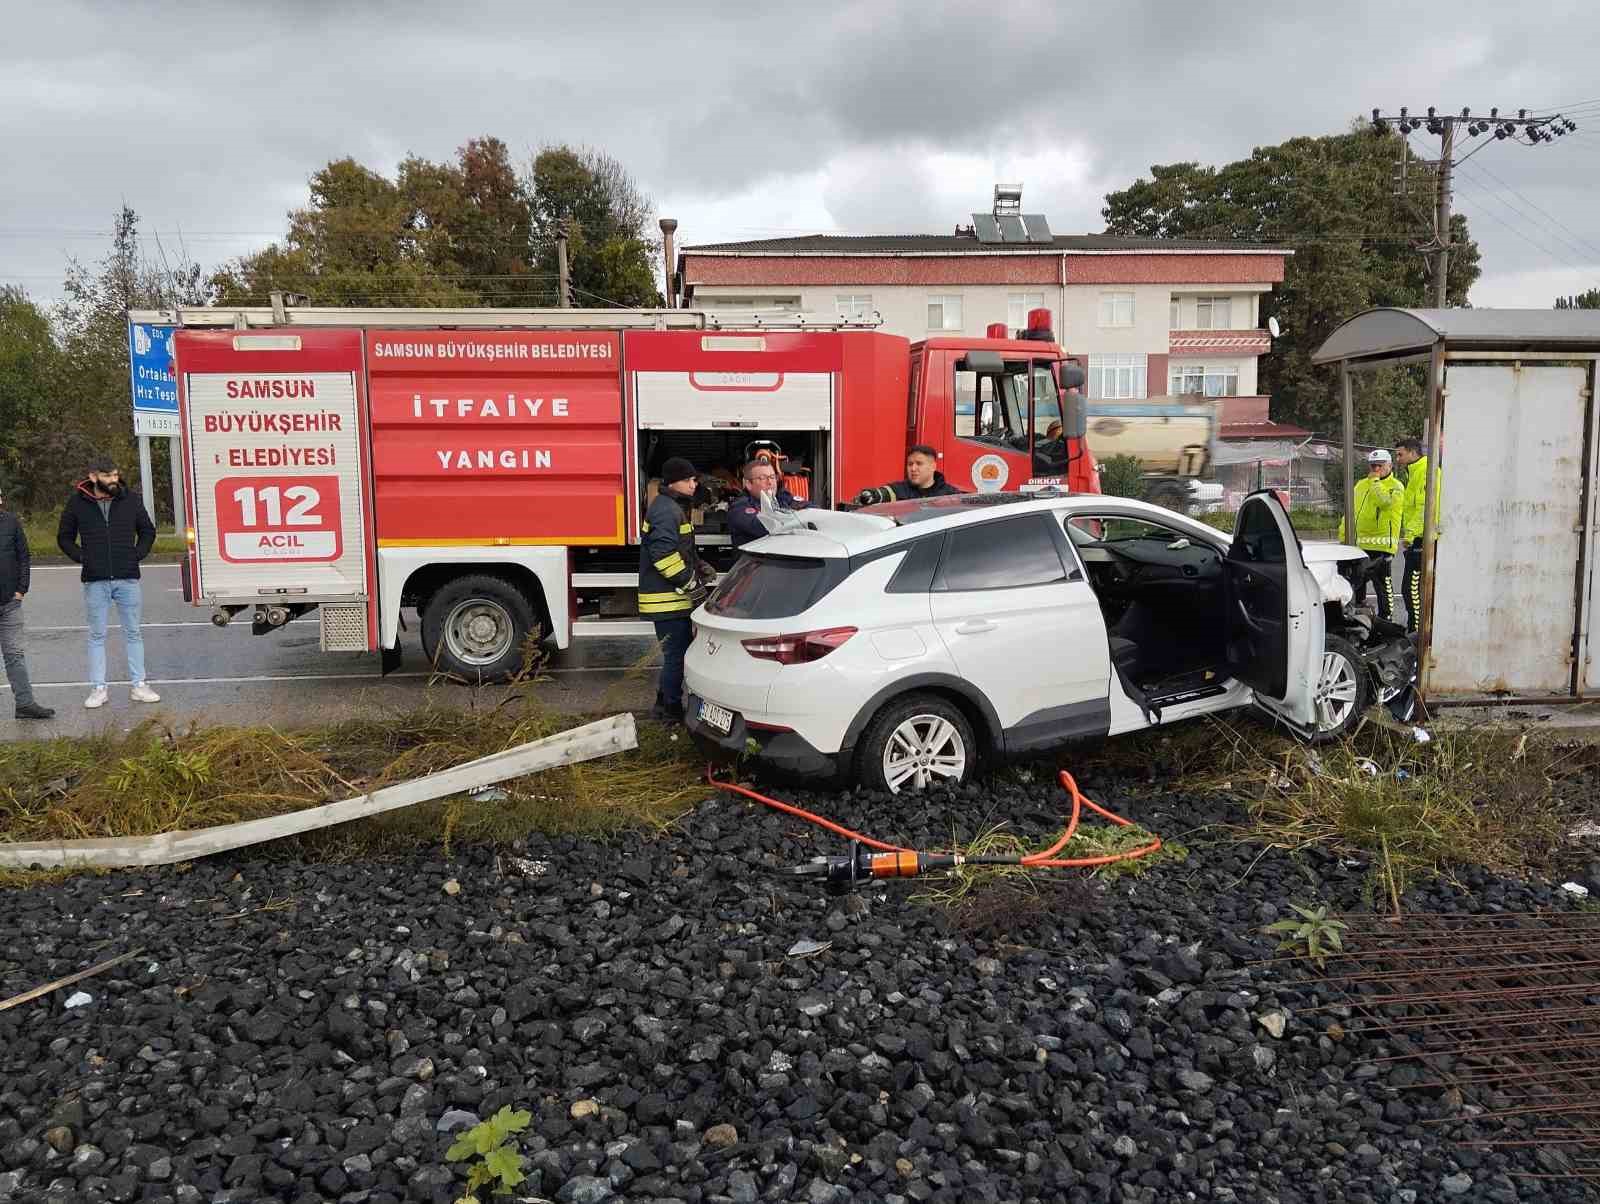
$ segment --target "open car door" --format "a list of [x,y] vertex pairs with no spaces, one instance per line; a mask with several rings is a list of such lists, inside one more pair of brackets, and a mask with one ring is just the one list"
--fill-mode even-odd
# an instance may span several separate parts
[[1227,657],[1229,673],[1254,689],[1257,705],[1308,735],[1316,727],[1316,697],[1325,643],[1325,621],[1319,585],[1304,561],[1298,539],[1279,500],[1267,491],[1250,494],[1240,507],[1224,570],[1227,616]]

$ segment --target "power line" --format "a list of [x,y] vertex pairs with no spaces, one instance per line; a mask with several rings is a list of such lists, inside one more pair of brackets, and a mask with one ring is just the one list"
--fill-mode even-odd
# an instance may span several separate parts
[[[1527,146],[1554,141],[1578,130],[1575,122],[1561,113],[1530,116],[1527,109],[1518,109],[1516,117],[1502,116],[1498,107],[1490,109],[1488,117],[1473,117],[1470,108],[1463,108],[1459,115],[1443,114],[1430,105],[1426,117],[1412,117],[1406,107],[1401,108],[1398,116],[1384,116],[1378,108],[1372,109],[1372,126],[1380,135],[1393,126],[1409,142],[1409,133],[1419,128],[1440,137],[1440,153],[1435,179],[1434,237],[1425,249],[1432,251],[1435,303],[1438,308],[1448,307],[1448,270],[1451,246],[1451,192],[1458,127],[1468,138],[1491,137],[1498,141],[1514,141]],[[1464,158],[1477,154],[1478,146]]]
[[[1555,216],[1505,181],[1485,164],[1479,164],[1477,169],[1487,175],[1507,192],[1543,216],[1554,227],[1548,231],[1581,255],[1591,255],[1596,257],[1596,262],[1600,262],[1600,246],[1580,235]],[[1538,226],[1539,220],[1523,213],[1523,216]],[[1482,187],[1489,188],[1481,181],[1475,181]]]

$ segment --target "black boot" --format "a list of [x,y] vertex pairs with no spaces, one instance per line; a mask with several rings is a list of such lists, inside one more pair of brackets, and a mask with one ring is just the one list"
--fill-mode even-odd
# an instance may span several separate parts
[[47,720],[53,718],[56,712],[52,709],[40,705],[35,702],[17,706],[15,713],[17,719]]

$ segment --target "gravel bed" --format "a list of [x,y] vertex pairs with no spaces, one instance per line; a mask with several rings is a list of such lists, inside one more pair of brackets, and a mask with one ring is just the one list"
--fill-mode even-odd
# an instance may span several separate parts
[[[768,872],[844,845],[809,826],[739,800],[711,797],[668,836],[631,835],[609,844],[533,838],[516,854],[549,862],[543,877],[524,877],[489,849],[340,867],[232,855],[177,869],[109,874],[0,896],[0,998],[140,946],[138,960],[0,1016],[0,1200],[363,1203],[453,1200],[463,1179],[443,1158],[453,1133],[507,1104],[532,1110],[525,1196],[581,1204],[618,1200],[753,1201],[1289,1201],[1586,1200],[1582,1184],[1518,1177],[1544,1169],[1535,1151],[1466,1150],[1427,1121],[1450,1105],[1406,1066],[1364,1064],[1383,1050],[1345,1031],[1291,971],[1261,964],[1272,946],[1258,931],[1293,899],[1359,908],[1366,865],[1233,843],[1219,827],[1240,818],[1223,804],[1174,792],[1132,801],[1114,777],[1085,780],[1087,794],[1191,849],[1189,856],[1107,884],[1069,873],[1037,877],[1037,896],[992,884],[956,914],[912,900],[908,884],[838,899]],[[1000,819],[1043,839],[1060,825],[1061,792],[1044,784],[980,786],[914,803],[786,790],[783,796],[885,837],[941,848]],[[1468,875],[1463,888],[1435,887],[1406,901],[1415,909],[1523,910],[1564,905],[1551,889]]]

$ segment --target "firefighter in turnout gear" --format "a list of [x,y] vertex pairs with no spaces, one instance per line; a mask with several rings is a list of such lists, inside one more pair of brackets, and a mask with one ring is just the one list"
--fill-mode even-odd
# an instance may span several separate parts
[[1407,631],[1415,633],[1418,629],[1422,604],[1422,542],[1426,497],[1424,480],[1431,476],[1433,493],[1435,534],[1442,533],[1442,485],[1440,472],[1432,470],[1418,438],[1404,438],[1396,443],[1396,462],[1407,471],[1402,513],[1401,540],[1405,558],[1404,589],[1407,608]]
[[686,459],[675,457],[667,459],[660,474],[661,492],[649,503],[643,524],[638,583],[638,610],[642,617],[652,620],[664,654],[655,705],[656,717],[673,723],[683,719],[684,658],[692,637],[691,613],[704,598],[715,571],[699,563],[689,511],[698,485],[695,467]]
[[[1392,621],[1394,610],[1393,583],[1393,557],[1399,546],[1405,488],[1392,474],[1392,457],[1388,451],[1378,448],[1368,455],[1368,476],[1354,484],[1356,545],[1368,554],[1367,564],[1355,586],[1355,603],[1364,605],[1369,580],[1375,589],[1379,618]],[[1342,543],[1346,538],[1344,522],[1341,518],[1338,536]]]

